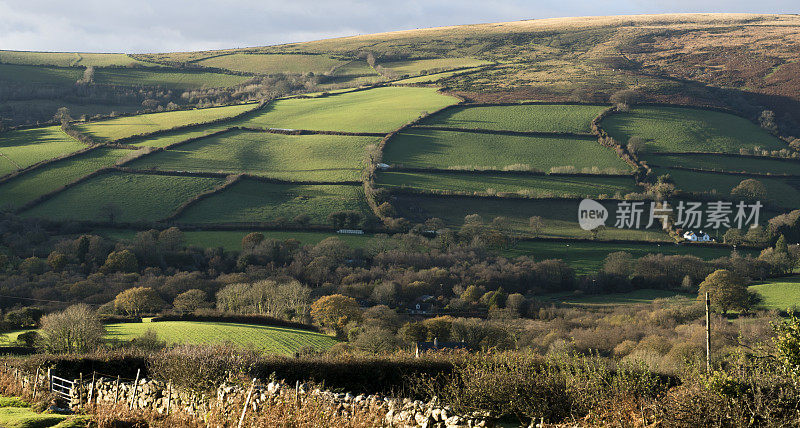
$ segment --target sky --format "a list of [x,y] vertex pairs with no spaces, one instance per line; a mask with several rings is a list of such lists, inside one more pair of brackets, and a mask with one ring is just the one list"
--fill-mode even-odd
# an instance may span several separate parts
[[200,50],[260,46],[397,30],[554,17],[697,12],[799,13],[798,0],[569,0],[547,1],[499,0],[239,0],[32,0],[0,0],[0,49],[22,50],[138,53]]

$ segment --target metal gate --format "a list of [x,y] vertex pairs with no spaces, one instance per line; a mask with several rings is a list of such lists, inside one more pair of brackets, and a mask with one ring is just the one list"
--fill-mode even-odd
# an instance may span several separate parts
[[51,378],[51,391],[59,398],[63,399],[68,402],[70,402],[72,397],[72,392],[75,386],[75,382],[62,378],[53,375]]

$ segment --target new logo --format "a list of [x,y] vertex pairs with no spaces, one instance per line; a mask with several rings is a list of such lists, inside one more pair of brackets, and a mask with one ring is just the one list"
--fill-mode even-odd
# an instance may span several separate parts
[[608,218],[608,210],[602,205],[596,201],[591,199],[584,199],[579,203],[578,220],[581,228],[585,230],[590,231],[598,227],[603,226]]

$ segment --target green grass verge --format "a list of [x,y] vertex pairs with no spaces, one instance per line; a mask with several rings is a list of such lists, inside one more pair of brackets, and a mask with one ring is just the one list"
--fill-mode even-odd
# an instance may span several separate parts
[[[678,188],[687,192],[710,193],[715,193],[724,197],[730,197],[730,191],[743,180],[753,178],[746,176],[727,174],[710,173],[660,168],[653,168],[658,175],[669,173]],[[767,190],[767,200],[785,208],[795,208],[800,206],[800,179],[771,178],[756,178],[763,183]]]
[[136,152],[131,150],[101,147],[75,157],[54,162],[18,176],[0,185],[0,200],[5,207],[18,207],[42,195],[53,191],[75,180],[101,168],[111,166],[125,156],[132,155]]
[[193,124],[208,122],[237,115],[256,108],[258,104],[250,103],[219,107],[137,115],[75,125],[78,130],[87,134],[99,141],[111,141],[140,134],[147,133]]
[[640,190],[631,177],[598,177],[549,175],[545,176],[471,174],[467,173],[429,173],[388,171],[377,174],[377,184],[386,187],[410,188],[425,191],[433,191],[479,193],[514,193],[537,197],[590,197],[622,195]]
[[598,167],[599,171],[630,172],[631,168],[610,149],[602,146],[594,138],[560,137],[534,137],[418,129],[404,131],[387,143],[383,158],[386,163],[402,165],[406,167],[448,169],[490,169],[499,170],[514,165],[520,165],[548,173],[552,168],[567,167],[574,167],[576,173]]
[[[509,221],[512,231],[522,236],[532,236],[529,221],[530,216],[539,216],[543,218],[544,226],[538,236],[564,238],[590,238],[592,234],[581,229],[577,220],[579,200],[497,199],[462,197],[449,197],[410,195],[398,195],[394,205],[401,216],[417,221],[423,221],[429,218],[440,218],[450,227],[459,228],[463,225],[464,217],[471,214],[479,214],[487,222],[498,216],[506,217]],[[614,228],[615,220],[616,202],[603,202],[609,211],[609,218],[606,222],[607,228],[599,233],[598,239],[642,240],[665,241],[670,238],[660,229],[639,230],[621,229]],[[647,223],[646,218],[642,227]]]
[[761,296],[763,300],[761,304],[764,307],[769,309],[786,310],[800,307],[800,276],[792,276],[794,277],[781,278],[765,283],[751,286],[749,289]]
[[381,87],[368,90],[343,93],[327,97],[307,99],[284,99],[273,103],[256,116],[240,122],[246,126],[357,132],[389,132],[417,118],[424,112],[434,111],[457,102],[455,98],[443,95],[432,88],[390,87]]
[[365,146],[379,142],[377,137],[368,137],[325,135],[289,135],[242,131],[235,131],[181,145],[172,149],[141,158],[129,165],[135,168],[192,171],[215,171],[231,173],[248,173],[286,180],[345,181],[361,180]]
[[650,154],[643,157],[651,166],[669,167],[674,166],[728,172],[743,172],[767,174],[775,174],[800,175],[800,161],[794,160],[781,160],[765,158],[730,156],[707,155],[703,154],[691,155],[684,154],[676,155],[662,154]]
[[461,107],[449,109],[428,118],[421,124],[459,128],[520,131],[532,132],[590,133],[591,129],[591,122],[599,114],[609,106],[601,105],[564,105],[535,104],[529,105],[478,107]]
[[318,74],[326,73],[334,67],[347,64],[347,61],[340,60],[324,55],[282,54],[257,54],[238,53],[229,55],[218,56],[198,61],[200,65],[237,71],[264,74],[276,74],[280,73],[295,74],[301,74],[311,72]]
[[75,220],[108,221],[104,207],[110,205],[114,207],[117,214],[115,222],[159,221],[167,217],[185,201],[193,196],[208,190],[223,183],[225,179],[198,177],[173,177],[154,175],[113,172],[95,177],[68,189],[24,212],[23,216],[59,220]]
[[312,224],[329,225],[327,218],[331,212],[346,210],[360,211],[366,216],[371,213],[365,199],[362,186],[340,185],[299,185],[266,183],[251,179],[243,179],[228,188],[189,207],[176,221],[187,223],[231,223],[268,222],[283,219],[288,221],[301,214],[309,214]]
[[74,152],[86,147],[85,145],[68,136],[58,126],[42,127],[7,132],[0,134],[0,176],[10,173],[18,169],[68,153]]
[[230,343],[243,347],[250,347],[274,354],[291,355],[303,349],[310,349],[324,351],[338,342],[332,337],[323,334],[289,328],[218,322],[165,321],[161,322],[129,323],[106,325],[108,339],[129,340],[142,335],[149,329],[153,329],[158,335],[161,340],[165,340],[169,344],[213,344]]
[[241,84],[251,79],[251,77],[219,73],[198,71],[186,71],[165,69],[161,70],[155,69],[111,68],[101,68],[96,70],[94,79],[95,83],[126,86],[157,86],[180,90],[197,89],[204,87],[228,87]]
[[744,118],[720,112],[697,109],[670,107],[643,107],[633,109],[627,113],[614,114],[605,119],[601,125],[616,140],[625,143],[632,137],[637,136],[647,141],[644,151],[649,152],[713,152],[738,153],[741,148],[751,149],[757,146],[771,150],[782,149],[788,147],[778,139]]

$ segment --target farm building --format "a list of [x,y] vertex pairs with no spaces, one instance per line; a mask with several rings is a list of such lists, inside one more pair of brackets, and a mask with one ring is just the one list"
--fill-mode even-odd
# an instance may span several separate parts
[[702,231],[695,233],[692,231],[687,231],[683,236],[683,238],[689,241],[694,242],[711,242],[712,238],[707,234]]

